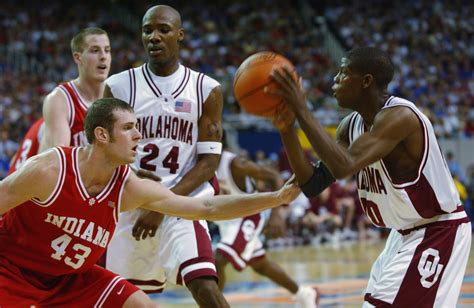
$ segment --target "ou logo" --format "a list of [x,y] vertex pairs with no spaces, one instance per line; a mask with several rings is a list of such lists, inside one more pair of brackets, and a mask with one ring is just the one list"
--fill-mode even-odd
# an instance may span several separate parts
[[[418,264],[418,270],[421,276],[420,281],[423,287],[428,288],[432,286],[437,282],[439,275],[445,265],[439,264],[440,257],[439,256],[439,251],[435,249],[430,248],[424,251],[423,251],[422,255]],[[431,278],[434,274],[434,277],[428,281],[428,278]]]
[[254,235],[256,227],[254,222],[251,220],[245,220],[243,223],[242,227],[242,231],[244,236],[244,238],[246,241],[250,241]]

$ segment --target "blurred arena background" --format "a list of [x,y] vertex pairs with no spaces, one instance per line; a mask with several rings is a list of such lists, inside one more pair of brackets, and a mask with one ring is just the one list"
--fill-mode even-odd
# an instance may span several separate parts
[[[340,56],[353,46],[376,45],[390,54],[398,70],[389,88],[390,93],[414,101],[431,119],[468,214],[473,218],[474,191],[474,2],[458,0],[442,1],[438,0],[388,1],[377,0],[355,1],[348,5],[347,1],[273,0],[249,1],[104,1],[57,1],[39,2],[3,0],[0,6],[0,179],[6,176],[10,160],[28,127],[40,116],[43,97],[59,83],[77,77],[76,66],[72,60],[69,44],[71,38],[79,29],[90,26],[99,26],[109,33],[112,49],[112,74],[143,63],[146,58],[141,42],[140,19],[147,8],[158,3],[173,5],[182,15],[185,38],[181,48],[181,59],[184,64],[213,77],[223,85],[225,106],[223,117],[229,143],[233,149],[261,164],[273,166],[286,178],[290,173],[278,134],[268,120],[249,115],[241,111],[231,91],[234,72],[245,58],[258,51],[271,50],[278,52],[290,59],[303,79],[312,113],[332,132],[347,111],[339,108],[331,92],[332,79],[338,70]],[[326,197],[322,196],[314,200],[300,199],[286,208],[288,227],[285,237],[266,240],[270,256],[287,270],[297,281],[322,287],[322,307],[345,307],[360,306],[370,266],[382,248],[386,232],[374,229],[368,225],[355,197],[354,181],[348,179],[332,187]],[[294,304],[283,290],[247,270],[238,275],[228,267],[230,278],[225,294],[234,307],[288,307]],[[193,302],[186,290],[173,287],[155,299],[165,307],[193,306]],[[474,264],[471,255],[459,304],[466,307],[474,304]],[[329,219],[309,220],[308,215],[322,216],[321,210],[330,213]],[[258,183],[259,190],[267,190],[267,183]],[[344,222],[334,227],[334,219]],[[308,146],[302,133],[301,141]]]

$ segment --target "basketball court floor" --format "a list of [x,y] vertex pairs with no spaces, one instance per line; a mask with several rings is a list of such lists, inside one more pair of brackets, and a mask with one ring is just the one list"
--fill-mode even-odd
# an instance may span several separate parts
[[[338,248],[323,245],[318,247],[306,246],[275,248],[267,252],[267,256],[278,263],[297,281],[304,284],[318,286],[322,293],[320,303],[321,307],[360,307],[363,301],[363,295],[368,278],[371,265],[383,248],[385,240],[374,242],[344,243]],[[262,307],[266,308],[275,307],[298,307],[287,291],[277,286],[268,280],[256,274],[250,268],[238,273],[229,265],[227,269],[227,283],[224,294],[232,307]],[[163,294],[155,295],[151,297],[164,308],[197,307],[188,291],[182,287],[170,286]],[[472,247],[470,257],[459,301],[457,307],[474,307],[474,251]]]

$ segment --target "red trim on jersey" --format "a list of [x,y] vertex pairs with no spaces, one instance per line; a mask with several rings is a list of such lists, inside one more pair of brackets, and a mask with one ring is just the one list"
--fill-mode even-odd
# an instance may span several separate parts
[[186,267],[200,263],[210,263],[215,264],[214,254],[213,253],[211,244],[210,237],[206,228],[202,226],[199,221],[193,221],[194,230],[195,236],[195,240],[197,248],[197,253],[198,257],[191,259],[187,260],[180,265],[178,272],[177,279],[176,277],[177,284],[183,284],[183,279],[186,284],[193,280],[193,279],[206,276],[217,277],[217,273],[214,269],[204,268],[198,268],[189,272],[183,277],[182,272]]
[[106,198],[107,198],[110,193],[115,186],[116,182],[120,175],[123,167],[116,168],[109,181],[99,194],[94,197],[90,196],[82,180],[79,167],[78,154],[80,148],[73,148],[72,153],[72,165],[75,175],[76,181],[76,185],[80,193],[83,200],[94,199],[98,202],[102,202]]
[[262,254],[254,256],[246,263],[251,266],[251,265],[259,260],[263,259],[264,257],[265,259],[265,251],[264,249],[260,249],[256,252],[262,251]]
[[408,195],[414,207],[419,215],[424,218],[431,218],[438,215],[446,213],[446,212],[442,210],[441,206],[438,201],[437,197],[432,187],[423,173],[415,185],[408,186],[404,189]]
[[129,103],[133,109],[134,108],[136,95],[136,85],[135,68],[134,70],[133,68],[128,70],[129,76],[130,95],[129,102]]
[[110,293],[114,288],[120,281],[124,280],[124,278],[120,276],[115,276],[117,277],[114,277],[104,290],[95,304],[94,307],[102,307],[102,306],[106,300]]
[[[141,289],[147,294],[162,293],[164,289],[166,282],[167,281],[161,282],[157,280],[147,280],[131,279],[127,279],[127,281],[140,288],[145,286],[150,288],[148,289]],[[156,288],[151,288],[154,287]]]
[[177,89],[171,94],[175,99],[183,92],[190,78],[191,72],[189,71],[191,70],[186,67],[185,68],[185,72],[184,77]]
[[81,182],[80,177],[78,166],[77,162],[76,164],[77,156],[77,152],[78,148],[74,148],[73,150],[72,148],[72,167],[75,177],[75,183],[78,190],[81,196],[81,197],[84,201],[87,200],[88,196],[88,195],[83,186]]
[[364,300],[369,303],[373,305],[378,308],[387,308],[392,307],[390,304],[384,301],[375,298],[370,294],[372,293],[366,293],[364,297]]
[[355,119],[356,119],[358,114],[355,112],[354,112],[351,117],[349,121],[349,141],[351,144],[354,140],[354,127]]
[[78,101],[83,110],[86,112],[88,108],[88,106],[85,101],[80,94],[76,86],[73,81],[70,81],[68,84],[74,93],[77,98]]
[[459,219],[445,220],[429,223],[412,228],[403,230],[397,230],[400,234],[405,235],[407,235],[413,231],[429,227],[437,226],[442,227],[452,226],[470,222],[470,220],[468,216]]
[[[243,267],[237,262],[235,257],[225,250],[220,247],[218,247],[215,252],[223,256],[226,260],[230,262],[234,268],[238,271],[242,271],[245,267]],[[242,263],[247,264],[246,260],[241,259],[239,254],[230,246],[224,243],[218,243],[227,247],[227,249],[232,250]]]
[[394,96],[390,96],[387,100],[384,105],[384,107],[390,106],[391,103],[393,103],[395,97]]
[[214,190],[214,196],[219,195],[220,191],[220,188],[218,180],[216,175],[214,175],[209,182]]
[[158,294],[163,292],[164,291],[164,287],[161,288],[152,290],[142,290],[144,293],[149,294]]
[[41,201],[36,198],[31,199],[32,202],[43,207],[47,207],[51,205],[57,198],[60,194],[66,177],[66,157],[64,152],[62,148],[58,147],[54,148],[54,149],[58,156],[59,160],[59,173],[57,181],[55,187],[53,191],[50,195],[45,201]]
[[144,76],[146,82],[152,91],[155,95],[155,96],[160,97],[162,93],[161,92],[155,84],[153,83],[152,78],[149,72],[147,64],[144,64],[142,67],[142,72]]
[[[215,264],[215,260],[213,255],[209,256],[206,256],[198,257],[191,259],[188,260],[182,263],[179,268],[178,273],[176,280],[176,284],[181,285],[183,284],[183,278],[181,274],[182,270],[185,268],[190,265],[202,263],[210,263]],[[209,276],[217,278],[217,274],[214,270],[207,268],[203,268],[205,269],[197,269],[188,273],[184,278],[184,281],[186,284],[193,280],[193,279],[201,277],[209,277]],[[208,273],[204,274],[194,275],[194,273],[199,271],[200,274],[202,270],[207,270],[211,272],[211,274]],[[212,254],[212,250],[211,248],[211,252]]]
[[[417,247],[398,292],[393,302],[393,307],[433,307],[439,286],[446,268],[449,264],[450,259],[458,228],[459,223],[455,225],[449,225],[445,227],[433,226],[427,227],[423,239]],[[421,277],[419,266],[428,270],[433,273],[427,277]],[[426,251],[430,249],[438,254],[439,260]],[[429,287],[423,287],[422,281],[429,283],[435,282]],[[420,265],[420,261],[425,263]]]
[[114,214],[114,219],[117,224],[118,222],[119,214],[121,210],[122,195],[128,178],[131,172],[131,168],[127,165],[126,165],[122,167],[124,168],[124,172],[120,174],[123,174],[122,183],[122,185],[119,192],[118,203],[115,207]]
[[196,92],[198,108],[198,114],[197,112],[198,122],[200,118],[203,111],[202,112],[203,106],[203,97],[202,93],[203,89],[203,83],[204,75],[201,73],[199,73],[197,78],[196,87]]
[[[122,166],[120,167],[115,169],[114,173],[113,174],[112,179],[106,186],[95,198],[96,198],[98,202],[102,202],[105,198],[107,198],[110,193],[114,187],[116,182],[117,182],[118,178],[123,174],[120,173],[124,171],[123,170]],[[82,184],[82,180],[81,178],[81,182]]]
[[[391,177],[384,163],[383,159],[380,160],[383,170],[386,175],[392,184],[394,188],[400,189],[404,188],[409,185],[416,185],[422,174],[424,168],[427,162],[429,154],[429,142],[428,129],[426,126],[426,124],[421,117],[417,112],[415,108],[407,104],[399,103],[399,104],[383,107],[388,108],[402,106],[410,108],[417,117],[423,129],[423,154],[418,171],[418,175],[416,179],[410,182],[396,183]],[[391,101],[395,103],[395,100]]]
[[64,85],[60,85],[59,88],[65,95],[66,97],[66,102],[68,110],[68,123],[70,128],[72,128],[73,124],[73,121],[75,117],[75,110],[73,100],[68,90]]

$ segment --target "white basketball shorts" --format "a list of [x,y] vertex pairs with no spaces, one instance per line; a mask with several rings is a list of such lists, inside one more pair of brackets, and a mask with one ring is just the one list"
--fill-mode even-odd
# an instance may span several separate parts
[[218,222],[221,238],[220,242],[217,245],[217,253],[225,257],[233,266],[237,271],[242,271],[249,263],[265,256],[265,251],[262,243],[259,237],[263,229],[265,221],[261,213],[241,218],[223,222]]
[[392,230],[386,242],[386,246],[373,265],[366,292],[364,307],[384,307],[388,306],[395,307],[456,307],[457,300],[459,295],[469,255],[471,243],[471,224],[467,218],[463,221],[443,221],[431,224],[426,227],[412,231],[404,236],[396,230]]

